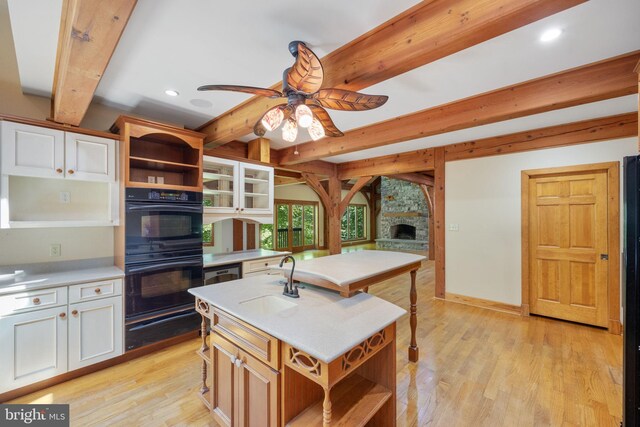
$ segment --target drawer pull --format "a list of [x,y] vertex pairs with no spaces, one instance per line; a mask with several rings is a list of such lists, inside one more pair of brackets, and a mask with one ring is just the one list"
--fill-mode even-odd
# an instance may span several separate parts
[[268,262],[264,262],[266,263],[263,265],[268,266],[269,265]]
[[100,288],[96,288],[95,291],[96,294],[100,294],[101,293],[101,289]]
[[34,298],[33,301],[33,302],[35,305],[39,305],[41,302],[42,301],[38,298]]
[[73,316],[77,316],[78,315],[78,311],[77,310],[73,310],[72,313]]
[[66,317],[66,313],[62,312],[64,313],[60,313],[59,316],[60,318],[65,319]]

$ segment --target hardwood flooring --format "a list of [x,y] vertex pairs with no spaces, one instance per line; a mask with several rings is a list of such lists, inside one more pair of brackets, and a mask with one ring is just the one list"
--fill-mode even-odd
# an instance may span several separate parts
[[[619,426],[622,414],[622,338],[595,328],[537,317],[523,317],[434,299],[433,262],[425,262],[418,274],[419,298],[418,343],[420,347],[420,362],[414,365],[406,361],[409,338],[408,314],[399,321],[397,351],[397,423],[402,426]],[[200,344],[195,340],[177,345],[154,354],[49,388],[18,399],[13,403],[71,403],[71,425],[78,426],[120,425],[125,426],[192,426],[215,425],[195,393],[199,386],[200,362],[195,353]],[[372,287],[372,293],[407,309],[409,274]]]

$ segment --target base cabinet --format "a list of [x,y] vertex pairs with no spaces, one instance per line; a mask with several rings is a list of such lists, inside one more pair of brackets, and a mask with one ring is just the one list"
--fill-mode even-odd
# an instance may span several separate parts
[[278,426],[279,414],[279,372],[272,369],[224,338],[214,333],[212,337],[211,354],[213,364],[212,371],[213,377],[212,410],[214,418],[219,424],[227,426],[258,427]]
[[69,370],[74,370],[106,360],[122,354],[123,338],[122,303],[122,297],[113,297],[69,305],[69,352],[68,356]]
[[0,383],[0,393],[14,389],[67,372],[67,306],[65,306],[39,310],[0,318]]

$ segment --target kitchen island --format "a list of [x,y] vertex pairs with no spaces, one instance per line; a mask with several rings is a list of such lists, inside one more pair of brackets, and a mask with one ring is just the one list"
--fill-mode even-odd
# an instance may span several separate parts
[[283,296],[282,276],[259,276],[189,290],[196,298],[196,308],[202,316],[202,344],[198,354],[203,358],[200,397],[209,408],[215,420],[222,425],[308,426],[317,425],[395,425],[395,323],[406,311],[372,295],[361,293],[346,299],[334,292],[313,286],[299,290],[300,298],[294,299]]

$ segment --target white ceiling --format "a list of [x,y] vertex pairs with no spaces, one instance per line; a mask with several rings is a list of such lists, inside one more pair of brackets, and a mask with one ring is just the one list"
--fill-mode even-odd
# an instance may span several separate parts
[[[414,5],[417,0],[379,0],[325,1],[314,7],[308,2],[289,0],[274,1],[214,2],[207,0],[180,2],[169,0],[140,0],[95,94],[101,102],[154,119],[195,127],[248,99],[248,95],[225,92],[197,92],[196,87],[205,84],[236,84],[268,87],[280,79],[283,70],[292,64],[293,59],[287,49],[288,42],[295,39],[304,40],[321,57]],[[345,131],[592,62],[640,49],[640,28],[637,24],[640,8],[639,0],[593,0],[366,89],[365,93],[390,95],[388,103],[379,109],[366,112],[329,111],[337,126]],[[462,141],[636,110],[638,101],[632,96],[537,115],[334,157],[329,161],[340,162]],[[52,67],[38,65],[55,57],[55,43],[49,48],[16,40],[19,63],[22,51],[30,52],[31,58],[20,69],[22,84],[40,91],[51,87]],[[50,19],[37,12],[15,21],[11,14],[14,37]],[[561,27],[564,33],[557,41],[545,44],[538,40],[544,29]],[[268,134],[274,148],[288,147],[277,131]],[[40,3],[48,0],[9,0],[11,5]],[[180,91],[179,97],[169,97],[163,93],[167,88]],[[301,143],[308,139],[303,130],[295,143]],[[54,36],[57,41],[57,17]],[[248,134],[245,140],[255,138]]]

